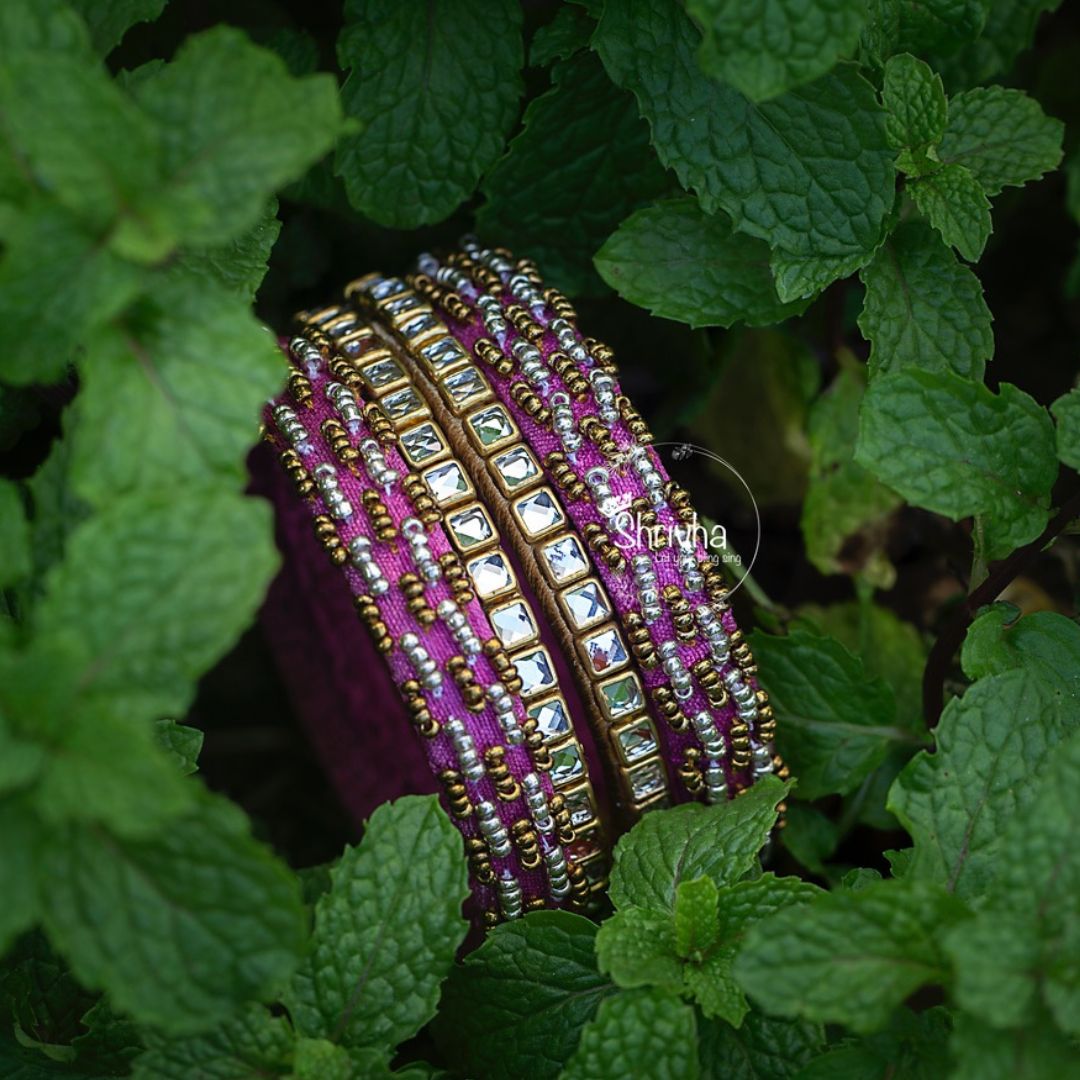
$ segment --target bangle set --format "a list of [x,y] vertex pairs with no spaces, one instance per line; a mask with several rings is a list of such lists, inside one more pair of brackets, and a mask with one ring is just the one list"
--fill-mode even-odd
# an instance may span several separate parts
[[[346,285],[342,302],[300,313],[287,353],[294,367],[286,390],[267,410],[266,434],[311,512],[316,538],[346,578],[357,613],[388,666],[448,811],[463,833],[478,918],[488,925],[544,906],[590,910],[604,886],[612,839],[648,809],[690,799],[717,803],[737,794],[766,772],[787,772],[772,750],[775,722],[746,642],[734,621],[721,573],[707,556],[687,493],[668,477],[645,423],[621,391],[610,348],[579,334],[571,302],[542,282],[533,263],[466,238],[461,249],[440,258],[424,253],[406,278],[369,274]],[[355,722],[358,742],[366,724],[379,725],[379,716]]]

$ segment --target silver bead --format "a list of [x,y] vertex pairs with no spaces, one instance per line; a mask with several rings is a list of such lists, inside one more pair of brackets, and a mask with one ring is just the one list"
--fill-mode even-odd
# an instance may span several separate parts
[[318,465],[313,472],[313,476],[331,516],[339,520],[346,520],[352,516],[353,508],[341,490],[336,470],[331,464],[325,462]]
[[515,919],[521,916],[523,910],[522,891],[520,883],[509,871],[504,870],[497,882],[500,908],[505,918],[509,920]]
[[487,689],[487,696],[494,706],[500,724],[507,742],[511,745],[521,745],[524,740],[524,732],[514,712],[514,699],[501,683],[493,683]]
[[362,424],[363,415],[357,399],[352,390],[343,384],[336,382],[329,382],[325,389],[326,396],[338,413],[350,433],[355,434],[359,431]]
[[276,424],[283,434],[300,454],[305,455],[310,454],[313,449],[308,432],[293,409],[285,404],[278,404],[273,406],[271,411]]
[[493,856],[499,858],[508,856],[512,850],[508,832],[499,817],[495,807],[490,801],[481,801],[476,804],[476,812],[479,828],[487,842]]
[[720,761],[710,760],[706,762],[705,779],[707,801],[711,804],[719,803],[727,800],[727,786],[724,771]]
[[548,834],[554,831],[555,825],[554,820],[550,813],[549,805],[538,776],[534,773],[528,773],[522,780],[522,785],[527,805],[534,822],[541,834]]
[[721,758],[725,755],[726,749],[724,738],[718,729],[714,718],[708,710],[701,710],[695,714],[692,721],[695,732],[707,755],[712,758]]
[[443,727],[450,739],[462,773],[468,781],[476,783],[485,776],[485,769],[482,761],[475,748],[474,742],[459,719],[451,717],[444,723]]
[[570,885],[565,857],[562,847],[557,845],[550,848],[544,852],[544,859],[548,875],[551,894],[556,899],[562,899],[570,893]]

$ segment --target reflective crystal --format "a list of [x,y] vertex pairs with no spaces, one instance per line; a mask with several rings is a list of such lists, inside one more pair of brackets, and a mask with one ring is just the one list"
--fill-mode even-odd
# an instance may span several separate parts
[[422,356],[434,371],[438,371],[455,363],[467,359],[467,355],[456,339],[447,336],[422,347],[420,351]]
[[438,323],[434,315],[430,313],[425,313],[407,321],[401,328],[402,335],[407,339],[411,339],[418,336],[423,333],[437,327]]
[[453,373],[445,378],[443,384],[455,405],[460,405],[469,399],[485,392],[486,387],[478,370],[470,366]]
[[377,301],[386,298],[404,290],[406,285],[398,279],[394,278],[383,278],[375,281],[368,285],[368,291],[372,298]]
[[476,559],[468,564],[468,571],[478,596],[483,600],[499,595],[514,586],[514,577],[507,564],[505,555],[501,552],[492,552]]
[[415,295],[410,294],[396,298],[383,305],[382,310],[389,316],[396,316],[415,308],[423,306],[421,299]]
[[559,525],[566,520],[552,493],[545,489],[540,489],[520,500],[517,504],[517,513],[529,537],[540,535]]
[[371,387],[377,389],[390,384],[403,378],[405,374],[394,359],[383,359],[361,368],[361,376]]
[[523,601],[517,601],[512,604],[492,610],[489,615],[493,628],[503,645],[508,649],[535,639],[538,633],[531,613]]
[[584,646],[591,668],[597,674],[620,667],[629,661],[625,646],[618,632],[613,626],[590,637],[585,639]]
[[665,787],[665,777],[659,761],[651,761],[629,771],[629,776],[632,796],[635,801],[640,802],[663,791]]
[[588,571],[589,563],[577,537],[571,534],[557,539],[541,549],[554,580],[558,583],[571,580]]
[[448,524],[460,547],[466,549],[473,547],[490,539],[493,535],[491,525],[482,510],[477,506],[473,506],[450,516],[448,520]]
[[431,424],[425,423],[400,435],[400,444],[404,453],[412,462],[419,463],[439,453],[444,447],[440,436],[435,428]]
[[572,741],[568,746],[552,751],[553,764],[550,774],[552,784],[556,787],[575,780],[584,774],[584,766],[579,749]]
[[564,592],[563,599],[572,623],[575,629],[584,629],[606,619],[610,613],[608,602],[601,586],[596,581],[589,581]]
[[494,462],[508,489],[513,489],[539,476],[539,469],[529,451],[523,447],[518,446],[495,458]]
[[643,718],[619,730],[617,736],[624,758],[629,763],[639,760],[655,752],[657,748],[656,740],[650,723],[647,719]]
[[393,421],[399,420],[412,413],[422,410],[423,404],[416,391],[411,387],[406,387],[402,390],[393,392],[382,399],[379,404],[388,417]]
[[634,674],[629,674],[601,686],[607,713],[611,719],[616,719],[643,707],[644,700],[639,681]]
[[458,461],[450,461],[433,468],[424,474],[424,478],[433,497],[440,506],[450,503],[470,492],[470,485]]
[[570,814],[571,824],[576,828],[583,826],[594,818],[595,812],[591,796],[587,786],[564,793],[565,804]]
[[568,733],[571,729],[570,721],[565,704],[560,698],[554,698],[537,704],[527,710],[527,715],[536,719],[538,732],[548,741],[555,741]]
[[533,696],[554,686],[556,681],[551,661],[544,648],[540,647],[511,658],[522,681],[521,698]]
[[490,446],[513,435],[514,431],[512,424],[504,409],[501,405],[495,405],[472,415],[469,420],[482,446]]

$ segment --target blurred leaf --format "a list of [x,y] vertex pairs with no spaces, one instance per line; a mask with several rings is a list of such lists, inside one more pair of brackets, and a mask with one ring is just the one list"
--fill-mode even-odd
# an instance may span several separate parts
[[341,91],[347,114],[360,120],[361,132],[346,136],[336,152],[335,171],[344,178],[350,201],[356,209],[380,224],[406,229],[444,219],[471,194],[481,176],[496,159],[517,116],[522,86],[521,6],[513,0],[463,0],[444,8],[386,0],[348,0],[345,6],[345,24],[338,41],[338,63],[350,72]]
[[837,825],[821,811],[805,803],[797,801],[788,806],[785,827],[780,835],[783,845],[794,859],[811,872],[819,875],[825,872],[824,862],[833,854],[839,840],[839,831]]
[[944,53],[956,49],[960,44],[977,36],[986,18],[982,0],[923,0],[919,3],[909,3],[904,0],[870,0],[868,19],[861,41],[867,59],[881,67],[887,58],[896,53],[908,52],[920,55],[936,49]]
[[20,490],[14,483],[0,478],[0,588],[15,583],[27,575],[31,569],[30,547],[31,535]]
[[1061,1033],[1044,1014],[1036,1022],[1014,1030],[996,1029],[963,1012],[957,1015],[954,1032],[949,1047],[955,1066],[950,1080],[1054,1080],[1068,1076],[1076,1067],[1076,1045]]
[[1056,421],[1056,439],[1057,455],[1062,462],[1074,469],[1080,470],[1080,389],[1074,389],[1060,397],[1049,407]]
[[164,8],[167,0],[68,0],[71,4],[88,23],[94,46],[102,55],[107,55],[120,41],[128,29],[134,24],[156,20]]
[[197,771],[197,760],[203,744],[203,732],[195,728],[180,724],[172,720],[163,718],[156,721],[155,726],[157,743],[164,749],[183,775],[190,775]]

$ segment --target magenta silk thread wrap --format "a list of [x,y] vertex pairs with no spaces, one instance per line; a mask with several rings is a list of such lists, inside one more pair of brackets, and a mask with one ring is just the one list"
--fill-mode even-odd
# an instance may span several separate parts
[[[464,835],[479,915],[489,924],[532,908],[570,903],[586,907],[603,883],[603,841],[625,814],[695,797],[716,803],[783,765],[772,753],[773,714],[700,535],[688,530],[689,500],[670,478],[616,380],[609,350],[581,336],[562,296],[544,288],[532,264],[466,240],[465,250],[442,261],[425,254],[407,282],[371,274],[346,288],[347,304],[302,314],[303,336],[291,343],[298,372],[268,413],[268,428],[314,517],[319,545],[299,538],[296,503],[282,511],[279,535],[290,559],[311,560],[321,544],[341,568],[413,721],[436,788]],[[409,787],[419,787],[415,736],[398,706],[335,718],[321,750],[336,759],[351,729],[355,733],[355,755],[394,763],[387,772]],[[355,657],[333,676],[372,686],[372,703],[388,705],[387,681],[365,673],[377,655],[371,641],[357,641],[358,617],[340,600],[296,618],[288,651],[304,653],[301,680],[318,680],[317,658],[304,648],[303,634],[335,642],[334,622],[349,618],[340,639]],[[474,438],[480,458],[461,433],[479,431],[480,408],[496,401],[517,427],[518,467],[531,451],[532,475],[521,496],[499,472],[501,458]],[[288,606],[318,606],[329,585],[326,573],[291,573],[270,597],[271,626],[288,619]],[[465,525],[482,536],[499,572],[518,579],[512,604],[471,593],[481,583]],[[538,585],[536,568],[554,568],[552,534],[575,541],[577,560],[586,560],[569,584]],[[385,798],[377,768],[331,766],[339,784],[371,784]],[[555,593],[563,612],[557,636],[536,604]],[[598,753],[616,782],[609,798],[588,785],[601,782]],[[446,442],[429,460],[416,455],[418,437]],[[488,467],[507,497],[512,515],[492,500]],[[528,514],[546,513],[553,525],[533,538]],[[343,792],[347,804],[363,811],[369,801]],[[561,727],[550,728],[555,702]],[[562,656],[557,640],[576,647]]]

